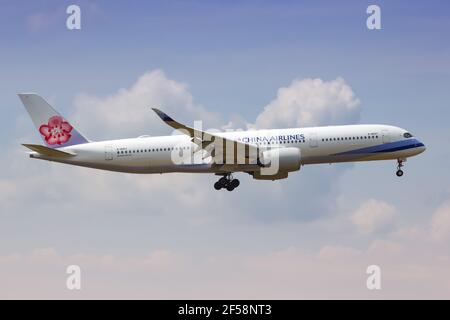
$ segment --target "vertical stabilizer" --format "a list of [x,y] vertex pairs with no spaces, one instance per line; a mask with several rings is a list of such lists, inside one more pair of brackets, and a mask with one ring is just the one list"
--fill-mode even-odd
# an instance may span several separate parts
[[44,99],[38,95],[33,93],[22,93],[18,95],[29,114],[33,122],[40,134],[46,146],[52,148],[56,148],[87,143],[90,141],[80,133],[65,119],[49,104]]

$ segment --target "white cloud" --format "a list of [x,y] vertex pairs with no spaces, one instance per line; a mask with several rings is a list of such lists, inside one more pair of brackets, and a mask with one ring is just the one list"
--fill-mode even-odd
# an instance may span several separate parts
[[[257,117],[254,124],[246,123],[249,129],[283,128],[358,122],[360,115],[359,101],[355,96],[350,86],[341,78],[331,81],[325,81],[321,79],[312,79],[294,80],[290,86],[279,89],[276,99],[269,103]],[[288,197],[295,197],[298,193],[308,200],[301,203],[301,215],[294,214],[294,218],[304,220],[317,219],[332,212],[335,207],[337,184],[338,179],[350,166],[337,165],[317,167],[306,166],[298,173],[292,173],[288,180],[279,183],[288,187],[280,189],[280,193]],[[243,120],[239,117],[235,117],[225,127],[241,127]],[[294,212],[291,208],[283,209],[284,202],[280,202],[278,212]],[[270,194],[265,194],[269,203],[273,203]]]
[[427,230],[421,226],[414,226],[409,225],[401,227],[393,233],[394,236],[401,239],[417,240],[421,239],[419,240],[425,241],[428,237],[428,230]]
[[[259,220],[270,219],[280,220],[289,219],[305,220],[316,219],[328,213],[333,206],[336,178],[344,171],[345,167],[323,167],[319,178],[311,167],[293,174],[289,181],[271,182],[251,181],[251,177],[246,175],[239,191],[245,198],[239,197],[226,205],[231,194],[215,193],[211,186],[216,178],[211,175],[205,176],[182,174],[172,174],[162,176],[133,176],[95,171],[82,168],[70,168],[56,164],[54,171],[47,173],[46,180],[50,184],[39,194],[50,201],[63,199],[67,193],[72,195],[69,204],[89,201],[95,205],[107,202],[113,207],[113,211],[120,210],[126,201],[141,205],[145,196],[151,194],[154,200],[152,204],[156,211],[172,212],[180,212],[179,206],[183,207],[183,218],[188,217],[196,223],[202,223],[226,214],[226,210],[214,210],[215,214],[211,214],[208,209],[215,204],[227,207],[245,208],[245,215]],[[160,107],[175,118],[188,123],[192,119],[205,119],[205,125],[227,123],[194,102],[193,98],[186,85],[170,79],[160,69],[143,74],[130,88],[125,88],[105,97],[100,97],[84,94],[76,96],[74,117],[68,117],[75,120],[75,125],[90,138],[95,140],[137,136],[143,134],[168,134],[172,131],[151,111],[150,106]],[[41,184],[42,174],[38,169],[36,176],[25,176],[13,184],[24,185],[20,188],[8,191],[8,197],[20,204],[26,189],[31,192]],[[311,200],[302,204],[302,215],[296,214],[292,203],[279,202],[286,194],[300,192]],[[332,92],[334,87],[344,91],[348,86],[342,84],[343,80],[338,79],[331,83],[319,81],[323,88],[314,92],[320,96],[324,92]],[[275,216],[270,208],[262,216],[259,209],[261,192],[265,192],[267,203],[280,213]],[[232,121],[243,123],[243,119],[234,114]],[[5,180],[2,187],[8,190],[12,186]],[[301,103],[301,95],[297,98],[301,106],[309,106],[308,102]],[[266,193],[268,186],[277,192]],[[341,118],[346,111],[340,110]],[[307,98],[313,99],[313,92]],[[333,108],[328,102],[326,108]],[[77,181],[76,186],[69,181]],[[317,195],[309,197],[308,193]],[[310,109],[311,113],[318,110]],[[40,166],[49,164],[34,164]],[[318,96],[317,100],[324,99]]]
[[369,199],[362,204],[350,218],[351,222],[355,225],[359,232],[365,234],[371,234],[384,229],[392,223],[395,215],[396,211],[395,207],[385,202],[373,199]]
[[298,127],[324,125],[346,124],[358,121],[360,114],[359,102],[350,86],[341,77],[331,81],[325,81],[321,79],[311,79],[295,80],[287,87],[279,88],[276,98],[265,107],[263,112],[258,116],[255,123],[252,127],[259,128],[271,128]]
[[402,244],[397,242],[377,239],[372,243],[368,249],[368,253],[372,256],[383,255],[395,255],[401,253],[404,248]]
[[[375,241],[365,249],[339,243],[339,231],[327,232],[328,240],[337,240],[331,246],[313,238],[312,224],[294,221],[315,220],[335,211],[335,196],[341,192],[335,182],[345,167],[331,166],[317,166],[304,168],[287,181],[271,182],[253,181],[246,175],[238,193],[215,192],[211,186],[216,178],[211,175],[172,174],[164,175],[130,175],[100,171],[32,160],[15,154],[1,159],[9,174],[0,177],[0,209],[5,217],[1,239],[18,238],[17,246],[28,248],[36,245],[51,248],[31,250],[29,254],[9,248],[14,253],[0,255],[0,269],[1,297],[68,298],[74,297],[64,288],[66,264],[79,264],[86,270],[87,286],[80,296],[87,298],[263,298],[322,298],[371,297],[365,288],[365,268],[372,263],[382,264],[383,269],[396,271],[387,275],[390,287],[397,287],[397,292],[385,291],[385,297],[409,295],[405,285],[424,287],[423,296],[444,296],[450,286],[447,280],[439,282],[439,276],[444,274],[449,261],[445,257],[437,262],[423,258],[427,254],[409,255],[402,244],[382,239]],[[105,97],[82,95],[75,100],[75,117],[93,139],[156,132],[167,133],[168,128],[148,108],[155,104],[181,120],[206,119],[212,123],[226,123],[196,104],[186,85],[167,78],[161,70],[143,74],[132,86]],[[361,232],[374,234],[392,223],[396,208],[382,201],[368,200],[355,213],[351,220]],[[301,93],[300,109],[311,113],[310,124],[325,124],[329,121],[321,107],[308,107],[312,98]],[[340,104],[333,118],[336,122],[358,118],[360,107]],[[319,80],[324,90],[315,90],[316,94],[329,97],[330,83]],[[134,250],[128,256],[116,250],[115,246]],[[349,99],[339,98],[349,105],[358,100],[351,94]],[[320,246],[317,252],[301,244],[304,239],[313,247]],[[73,238],[80,235],[76,247],[71,243]],[[263,241],[269,238],[272,248],[266,246]],[[391,262],[392,256],[397,254],[400,260]],[[235,116],[233,122],[244,122],[240,117]],[[152,249],[142,248],[142,243],[148,244]],[[350,240],[360,240],[355,233]],[[409,259],[407,266],[400,258]],[[343,80],[335,80],[345,88]],[[324,108],[330,111],[331,101]],[[250,235],[254,243],[246,241]],[[20,239],[15,230],[22,232]],[[231,231],[235,239],[228,238]]]
[[[322,168],[320,177],[312,170],[303,170],[299,173],[293,174],[289,181],[273,182],[252,181],[250,176],[240,175],[245,179],[240,187],[239,193],[232,194],[216,192],[211,187],[216,178],[212,175],[171,174],[165,175],[132,175],[104,172],[90,169],[73,167],[23,158],[19,161],[14,161],[14,170],[11,170],[11,178],[0,178],[0,190],[4,191],[0,197],[4,200],[0,205],[4,212],[27,212],[33,202],[45,203],[45,210],[54,210],[54,204],[61,202],[58,209],[66,212],[83,211],[98,207],[114,212],[120,212],[126,208],[131,212],[139,214],[146,211],[146,202],[151,194],[151,214],[169,214],[196,224],[208,223],[213,220],[240,216],[239,219],[255,219],[260,221],[283,220],[304,220],[317,219],[327,213],[333,205],[334,181],[342,171],[337,167]],[[148,134],[168,134],[172,131],[150,110],[151,105],[159,107],[181,121],[189,119],[203,119],[208,124],[225,124],[218,117],[196,104],[186,85],[170,79],[160,69],[143,74],[132,86],[104,97],[83,94],[75,97],[75,111],[69,119],[92,139],[96,140]],[[311,201],[303,203],[301,215],[296,213],[296,204],[279,201],[288,194],[300,192]],[[266,204],[261,204],[261,195],[264,191]],[[321,196],[308,197],[309,193]],[[261,214],[262,205],[267,209]],[[34,206],[43,209],[44,205]],[[266,192],[269,186],[272,192]],[[233,121],[240,117],[234,116]]]
[[[0,280],[2,287],[0,298],[92,298],[115,299],[119,298],[158,299],[273,299],[351,298],[355,299],[374,298],[446,298],[450,292],[450,280],[448,273],[450,262],[449,258],[431,259],[421,259],[414,248],[395,251],[396,255],[374,254],[372,248],[381,244],[373,244],[367,249],[356,249],[351,247],[325,246],[317,252],[294,247],[260,252],[234,253],[223,251],[219,253],[214,250],[201,254],[190,252],[179,253],[168,249],[157,249],[135,255],[105,254],[88,254],[82,253],[65,255],[52,248],[37,249],[30,253],[19,253],[0,256]],[[365,288],[367,276],[366,267],[374,263],[381,267],[383,290],[375,294]],[[82,292],[72,292],[65,288],[67,265],[78,264],[82,271]],[[392,249],[397,245],[389,244]]]
[[164,133],[169,134],[173,130],[161,122],[161,121],[151,109],[151,107],[158,107],[176,119],[182,120],[188,123],[194,120],[203,120],[206,127],[218,125],[217,117],[212,113],[207,111],[202,107],[194,103],[193,98],[185,84],[170,79],[160,70],[154,70],[143,75],[129,88],[120,89],[117,93],[104,97],[85,94],[78,95],[75,100],[75,114],[72,118],[78,123],[82,131],[86,131],[88,136],[92,135],[93,140],[101,138],[105,139],[131,137],[146,134]]
[[433,240],[441,241],[450,238],[450,201],[447,201],[438,208],[432,218],[430,224],[430,235]]
[[[139,297],[144,298],[146,294],[150,294],[156,299],[165,290],[162,283],[158,283],[160,275],[164,275],[167,284],[176,273],[182,271],[182,266],[189,267],[189,261],[181,254],[177,254],[165,249],[155,249],[146,254],[142,254],[138,256],[118,256],[110,254],[90,254],[82,253],[63,255],[54,248],[38,248],[29,253],[22,254],[18,253],[0,256],[0,279],[2,286],[0,293],[0,299],[25,299],[30,298],[49,299],[106,297],[113,298],[118,295],[124,298],[132,298],[134,294],[130,287],[138,288],[144,283],[151,281],[156,287],[150,287]],[[67,277],[66,268],[74,264],[81,267],[81,274],[82,292],[71,292],[65,288],[65,282]],[[119,288],[123,287],[127,288],[127,293],[114,292],[113,287]],[[105,278],[110,280],[104,282]]]
[[355,248],[339,246],[325,246],[320,250],[318,254],[318,258],[330,260],[331,259],[340,259],[350,257],[355,257],[361,254],[360,250],[355,249]]
[[405,224],[393,233],[393,236],[404,241],[413,241],[421,243],[433,243],[439,245],[446,245],[446,241],[450,239],[450,200],[446,200],[438,206],[430,215],[427,212],[426,217],[430,216],[432,217],[418,224]]
[[[236,212],[234,217],[268,222],[273,221],[306,220],[319,219],[333,210],[335,198],[337,177],[349,166],[328,166],[320,168],[307,167],[298,173],[293,173],[288,181],[253,181],[247,174],[236,174],[243,179],[239,191],[233,195],[213,191],[211,186],[217,178],[211,175],[172,174],[164,175],[129,175],[97,171],[25,159],[14,161],[16,175],[11,173],[11,178],[0,178],[0,190],[3,190],[1,207],[7,211],[27,211],[31,199],[42,202],[51,207],[53,203],[64,200],[65,209],[101,206],[113,212],[119,212],[129,203],[134,203],[130,208],[135,212],[145,211],[145,198],[152,195],[152,212],[171,213],[196,224],[206,223],[212,220],[233,217],[229,212]],[[168,78],[161,69],[144,73],[128,88],[124,88],[104,97],[82,94],[75,98],[75,110],[69,119],[89,137],[94,140],[130,137],[146,134],[157,135],[170,133],[172,129],[163,123],[149,107],[158,106],[175,118],[188,123],[194,119],[203,119],[206,125],[227,128],[233,126],[195,103],[187,85]],[[341,92],[352,92],[342,79],[327,82],[307,79],[293,81],[294,87],[279,91],[300,89],[297,99],[300,109],[309,108],[310,113],[321,112],[304,99],[325,101],[336,96],[346,96]],[[287,196],[293,196],[299,192],[310,201],[302,203],[301,214],[297,213],[295,203],[280,201]],[[352,108],[337,111],[342,119],[347,111],[349,119],[357,115]],[[303,86],[309,87],[311,81],[318,89],[305,95]],[[244,120],[239,115],[232,115],[231,122],[243,124]],[[334,106],[329,100],[324,106],[330,111]],[[348,102],[358,103],[351,93]],[[261,193],[265,194],[265,204],[261,203]],[[214,210],[212,215],[210,207],[219,207]],[[266,209],[261,215],[261,206]],[[29,172],[25,176],[20,172]],[[43,189],[43,179],[46,183]]]

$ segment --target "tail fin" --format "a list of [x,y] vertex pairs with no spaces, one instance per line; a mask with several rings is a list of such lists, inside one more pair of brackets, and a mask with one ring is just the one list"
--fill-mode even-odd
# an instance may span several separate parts
[[33,93],[23,93],[18,95],[29,114],[33,122],[40,134],[46,145],[51,148],[56,148],[80,144],[87,143],[90,141],[82,135],[49,104],[44,99],[38,95]]

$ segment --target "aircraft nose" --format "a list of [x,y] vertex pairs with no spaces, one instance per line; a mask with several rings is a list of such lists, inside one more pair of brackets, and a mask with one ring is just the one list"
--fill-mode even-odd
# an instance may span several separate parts
[[417,148],[419,152],[420,153],[424,152],[426,149],[426,147],[424,143],[420,141],[418,141],[418,145]]

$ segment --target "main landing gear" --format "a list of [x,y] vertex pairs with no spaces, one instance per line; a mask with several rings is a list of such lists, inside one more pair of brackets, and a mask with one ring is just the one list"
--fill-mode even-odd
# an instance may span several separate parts
[[398,164],[396,174],[398,177],[402,177],[404,173],[401,169],[404,165],[403,163],[407,160],[403,159],[399,159],[397,160]]
[[234,179],[230,172],[227,174],[226,174],[222,177],[214,184],[214,188],[217,190],[221,190],[223,188],[227,189],[228,191],[232,191],[239,186],[240,183],[238,179]]

